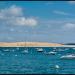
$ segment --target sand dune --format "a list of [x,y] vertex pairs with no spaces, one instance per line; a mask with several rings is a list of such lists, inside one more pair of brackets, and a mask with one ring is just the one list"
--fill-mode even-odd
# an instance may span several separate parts
[[16,46],[17,48],[17,46],[28,47],[38,47],[36,46],[41,47],[45,46],[44,47],[58,46],[62,46],[62,44],[55,43],[51,43],[39,42],[10,42],[12,43],[4,42],[0,42],[0,47],[12,47]]

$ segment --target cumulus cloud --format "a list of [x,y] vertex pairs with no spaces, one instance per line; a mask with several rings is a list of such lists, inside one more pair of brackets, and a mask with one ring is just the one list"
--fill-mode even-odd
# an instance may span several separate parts
[[31,18],[27,18],[27,19],[24,17],[18,17],[15,19],[15,23],[12,24],[17,25],[26,25],[33,26],[37,25],[37,21],[35,19]]
[[68,30],[75,29],[75,24],[73,23],[67,23],[62,27],[64,30]]
[[36,26],[37,24],[37,20],[34,18],[28,17],[27,19],[24,15],[23,10],[21,7],[17,7],[16,5],[13,5],[7,8],[3,9],[0,10],[0,18],[1,22],[4,22],[5,24],[14,25],[22,25],[25,26],[23,25],[32,26]]
[[63,11],[54,10],[53,13],[61,15],[69,15],[69,14]]

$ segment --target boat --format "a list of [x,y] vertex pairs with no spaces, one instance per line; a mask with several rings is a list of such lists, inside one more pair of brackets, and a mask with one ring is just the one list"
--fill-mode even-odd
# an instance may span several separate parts
[[37,50],[38,52],[42,52],[44,50],[41,48],[37,48]]
[[72,54],[68,55],[62,56],[59,58],[64,59],[75,59],[75,54]]
[[55,55],[56,53],[57,52],[49,51],[51,52],[47,52],[46,54],[50,54]]
[[59,65],[55,65],[55,68],[58,69],[60,68]]
[[55,49],[52,51],[57,51]]
[[24,50],[24,51],[21,52],[23,53],[28,53],[28,50]]

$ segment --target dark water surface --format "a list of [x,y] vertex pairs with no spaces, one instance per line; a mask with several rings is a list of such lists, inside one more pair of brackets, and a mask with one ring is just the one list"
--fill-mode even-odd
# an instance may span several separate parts
[[[37,47],[18,47],[20,48],[14,47],[0,47],[0,74],[39,74],[37,73],[42,74],[75,74],[75,59],[71,59],[69,60],[65,59],[61,59],[60,57],[67,54],[73,54],[75,53],[75,49],[71,48],[65,48],[57,47],[56,49],[52,47],[41,47],[43,50],[43,52],[39,52],[37,51]],[[55,50],[56,54],[54,55],[50,54],[50,55],[45,54],[48,52],[52,51]],[[28,53],[25,53],[22,51],[27,50],[28,50]],[[60,68],[56,68],[56,65],[60,66],[58,67]]]

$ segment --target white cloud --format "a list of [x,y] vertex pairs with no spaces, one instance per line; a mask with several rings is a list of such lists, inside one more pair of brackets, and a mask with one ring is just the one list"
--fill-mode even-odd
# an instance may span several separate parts
[[22,16],[23,12],[22,8],[18,7],[14,5],[11,5],[13,6],[3,9],[0,10],[0,18],[6,18],[14,16]]
[[73,4],[75,4],[75,1],[68,1],[68,3]]
[[27,19],[24,17],[18,17],[20,18],[16,18],[14,26],[15,25],[28,25],[33,26],[37,25],[37,21],[35,19],[31,18],[27,18]]
[[63,11],[60,11],[57,10],[53,11],[53,13],[61,15],[69,15],[69,14]]
[[23,10],[21,7],[17,7],[16,5],[11,5],[13,6],[3,9],[0,10],[0,20],[2,20],[2,22],[6,23],[4,24],[15,25],[23,25],[32,26],[36,26],[37,24],[37,20],[34,18],[28,17],[27,19],[24,15]]
[[62,27],[64,30],[68,30],[75,29],[75,24],[73,23],[67,23]]

